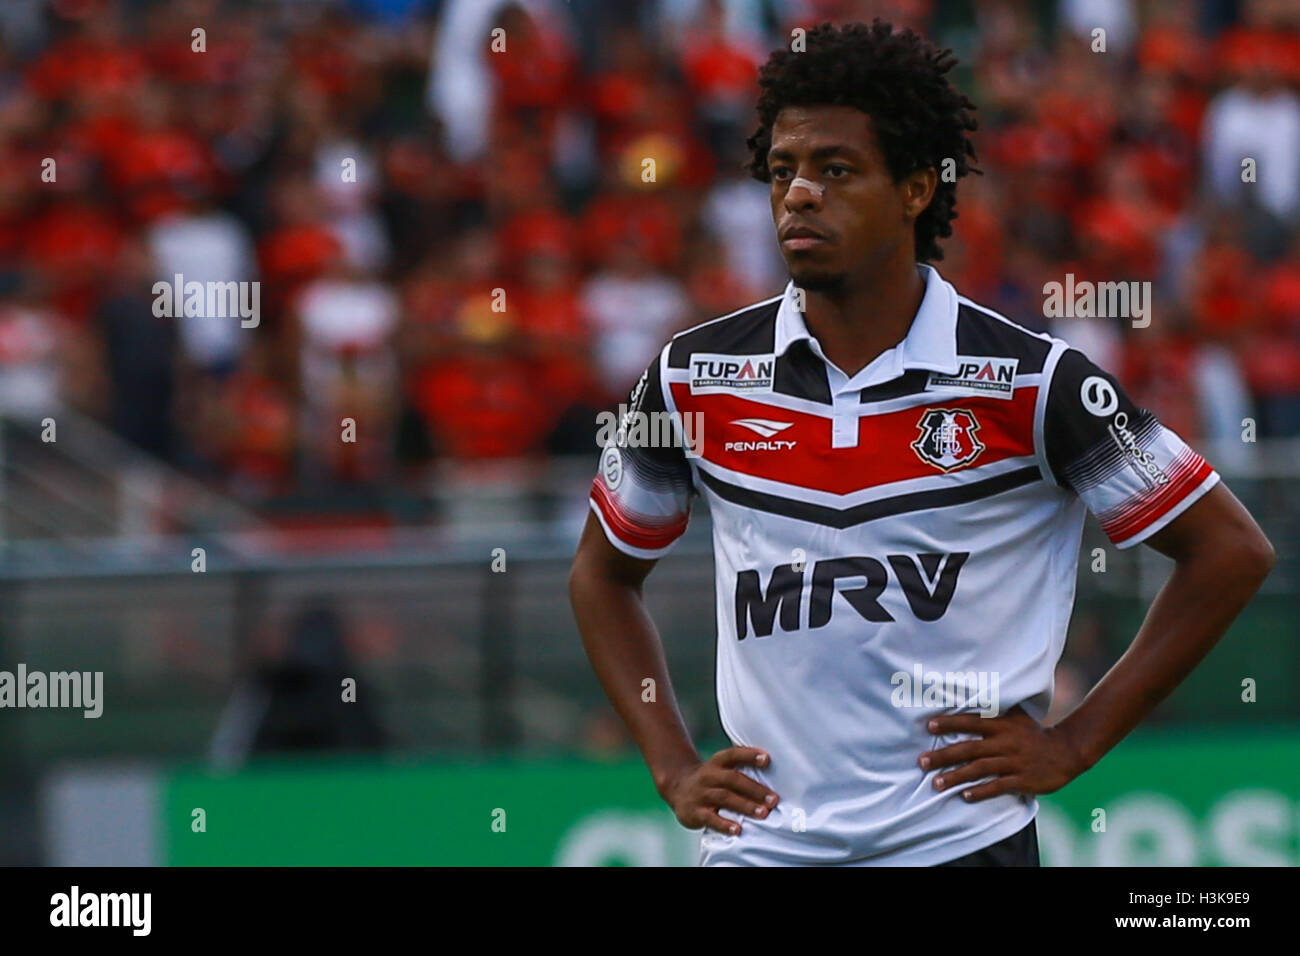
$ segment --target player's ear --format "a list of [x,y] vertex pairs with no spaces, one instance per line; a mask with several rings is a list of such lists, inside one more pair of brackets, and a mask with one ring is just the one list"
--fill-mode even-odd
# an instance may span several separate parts
[[939,178],[934,167],[926,167],[914,171],[903,177],[899,184],[899,188],[905,215],[908,219],[914,220],[927,208],[933,197]]

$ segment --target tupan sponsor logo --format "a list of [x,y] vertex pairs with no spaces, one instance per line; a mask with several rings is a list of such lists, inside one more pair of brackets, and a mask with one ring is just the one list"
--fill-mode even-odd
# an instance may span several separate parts
[[731,393],[757,394],[770,393],[774,383],[775,353],[755,355],[733,355],[710,353],[693,353],[690,358],[690,390],[692,394],[708,394]]
[[959,367],[956,373],[950,375],[932,371],[927,379],[926,391],[974,393],[996,398],[1009,399],[1013,397],[1014,385],[1018,359],[991,357],[959,356]]

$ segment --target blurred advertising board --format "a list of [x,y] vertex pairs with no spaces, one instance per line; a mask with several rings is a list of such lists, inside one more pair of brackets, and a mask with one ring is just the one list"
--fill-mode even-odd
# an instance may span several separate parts
[[[221,775],[202,769],[138,769],[68,768],[46,781],[44,798],[47,862],[60,864],[455,866],[694,865],[700,834],[682,829],[656,795],[641,761],[622,758],[608,762],[572,759],[386,764],[327,760],[280,761]],[[1300,860],[1300,732],[1180,731],[1133,737],[1066,789],[1040,800],[1039,835],[1043,864],[1059,866],[1296,865]]]

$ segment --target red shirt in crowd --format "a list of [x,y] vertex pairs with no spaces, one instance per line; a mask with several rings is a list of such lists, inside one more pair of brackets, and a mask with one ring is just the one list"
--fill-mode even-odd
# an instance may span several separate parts
[[549,423],[549,411],[540,399],[534,364],[520,357],[486,350],[466,350],[436,362],[418,375],[414,385],[414,401],[428,422],[438,453],[458,459],[517,458],[534,452],[542,445]]

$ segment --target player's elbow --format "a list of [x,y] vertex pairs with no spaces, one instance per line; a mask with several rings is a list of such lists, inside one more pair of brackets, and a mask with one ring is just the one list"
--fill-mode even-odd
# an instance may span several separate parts
[[570,601],[576,612],[583,603],[605,603],[614,592],[630,591],[639,593],[644,574],[640,569],[629,569],[616,560],[610,560],[609,555],[596,548],[584,548],[580,547],[570,567],[568,582]]
[[571,604],[576,611],[585,603],[592,601],[599,601],[601,592],[613,583],[610,568],[603,555],[588,543],[580,545],[571,564],[568,579],[568,587]]
[[1275,549],[1267,537],[1262,531],[1257,531],[1243,546],[1241,558],[1245,571],[1255,577],[1257,583],[1262,583],[1275,566],[1277,557]]
[[585,595],[589,593],[592,577],[592,568],[589,556],[584,554],[583,550],[579,549],[571,564],[568,577],[568,591],[571,605],[577,610]]
[[1276,553],[1272,544],[1262,531],[1255,527],[1224,542],[1216,549],[1216,561],[1224,577],[1239,584],[1253,592],[1261,585],[1276,564]]

